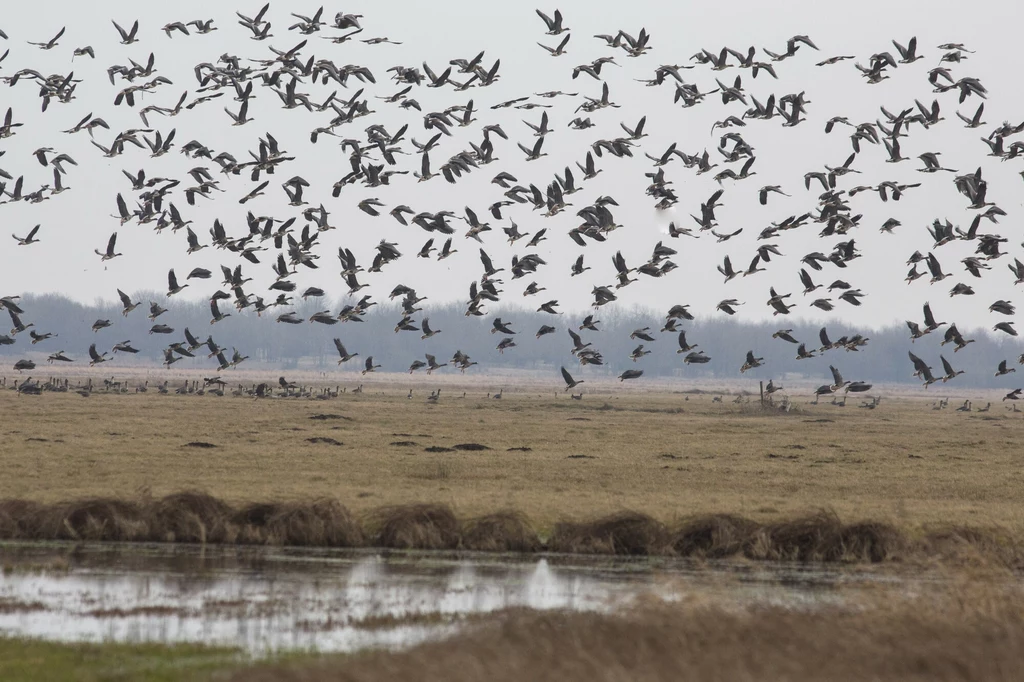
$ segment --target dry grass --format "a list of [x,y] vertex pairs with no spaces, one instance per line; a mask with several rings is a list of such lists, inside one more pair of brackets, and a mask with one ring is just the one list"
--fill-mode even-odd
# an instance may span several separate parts
[[587,521],[558,522],[547,539],[541,538],[524,512],[506,510],[461,521],[447,504],[421,504],[380,507],[356,517],[340,502],[326,498],[307,502],[250,503],[238,508],[202,492],[187,491],[156,499],[125,500],[96,498],[50,504],[0,499],[0,540],[43,540],[213,543],[350,548],[368,546],[398,549],[510,552],[548,552],[641,556],[676,556],[694,558],[740,558],[771,561],[849,563],[912,562],[932,561],[947,565],[993,565],[1024,569],[1024,539],[1004,529],[947,525],[905,530],[882,522],[845,523],[831,510],[762,522],[734,515],[704,515],[685,520],[670,529],[663,522],[640,512],[622,512]]
[[[872,519],[902,528],[938,523],[1002,528],[1024,535],[1024,505],[1018,504],[1024,473],[1019,466],[1019,444],[1024,441],[1024,419],[996,405],[986,414],[933,411],[928,401],[888,399],[876,410],[805,405],[782,418],[729,403],[711,403],[711,395],[608,393],[571,401],[563,394],[506,390],[501,401],[482,397],[498,386],[481,386],[463,399],[446,388],[439,404],[427,404],[422,388],[408,401],[404,389],[367,384],[363,393],[323,402],[163,395],[95,395],[85,400],[72,393],[22,397],[0,390],[0,462],[0,497],[50,502],[99,497],[135,500],[144,489],[156,496],[200,488],[236,507],[266,500],[301,501],[323,498],[340,499],[357,515],[382,506],[444,503],[465,519],[504,509],[523,510],[543,534],[566,518],[591,519],[627,508],[673,525],[696,514],[732,514],[765,523],[827,505],[845,519]],[[218,533],[198,515],[168,529],[177,539]],[[490,450],[427,452],[477,442]],[[210,442],[216,448],[183,447],[190,442]],[[327,437],[345,445],[308,441]],[[337,414],[340,419],[311,419],[322,414]],[[390,446],[411,440],[416,446]]]
[[668,534],[664,525],[645,514],[634,512],[623,512],[588,522],[561,522],[555,525],[549,544],[550,549],[557,552],[589,554],[639,555],[654,555],[667,553]]
[[505,510],[469,520],[462,528],[462,546],[469,550],[493,552],[535,552],[543,549],[543,544],[526,516],[520,512]]
[[371,516],[371,525],[377,529],[374,538],[376,546],[398,549],[414,549],[445,550],[456,549],[459,544],[459,524],[452,510],[447,506],[436,504],[421,504],[386,507],[375,511]]
[[501,613],[444,642],[429,643],[401,653],[376,652],[344,659],[270,666],[238,673],[234,679],[255,682],[368,682],[405,679],[454,682],[473,680],[542,680],[610,682],[698,681],[702,682],[766,680],[852,682],[998,682],[1024,679],[1024,605],[1019,591],[985,584],[974,587],[964,585],[930,591],[927,597],[910,598],[886,587],[850,607],[824,607],[810,611],[771,606],[732,610],[699,599],[671,605],[647,604],[623,615],[535,612]]

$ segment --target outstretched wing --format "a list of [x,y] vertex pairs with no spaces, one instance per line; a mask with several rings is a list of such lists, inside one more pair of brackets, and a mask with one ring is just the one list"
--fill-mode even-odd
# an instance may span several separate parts
[[563,378],[567,385],[571,385],[575,382],[569,372],[568,372],[563,365],[561,368],[561,373]]

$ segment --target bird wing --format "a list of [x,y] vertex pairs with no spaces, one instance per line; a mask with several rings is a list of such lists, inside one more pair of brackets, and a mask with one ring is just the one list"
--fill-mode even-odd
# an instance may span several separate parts
[[836,386],[841,386],[843,383],[843,379],[841,374],[837,368],[831,365],[829,367],[833,377],[833,384]]
[[570,385],[574,383],[573,379],[569,372],[568,372],[563,365],[561,368],[561,374],[567,385]]

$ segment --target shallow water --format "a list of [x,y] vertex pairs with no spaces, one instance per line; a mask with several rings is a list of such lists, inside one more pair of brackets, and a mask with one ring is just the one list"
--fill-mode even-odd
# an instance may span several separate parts
[[541,558],[506,555],[109,544],[0,544],[0,635],[32,637],[64,641],[193,642],[236,647],[255,655],[294,649],[345,652],[371,647],[399,647],[450,634],[473,616],[510,608],[608,611],[624,607],[639,599],[675,600],[701,597],[725,605],[783,604],[795,608],[814,608],[843,601],[862,587],[895,579],[892,574],[814,566],[754,566],[747,564],[697,564],[679,560],[598,558],[552,555]]

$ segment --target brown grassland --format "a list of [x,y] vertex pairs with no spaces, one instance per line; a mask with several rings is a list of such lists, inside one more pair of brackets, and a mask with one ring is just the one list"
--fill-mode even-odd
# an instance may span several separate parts
[[621,615],[517,611],[501,613],[475,624],[448,640],[421,645],[405,652],[373,652],[342,659],[260,666],[235,673],[233,680],[252,682],[374,682],[378,680],[463,681],[574,680],[599,682],[690,681],[700,682],[789,681],[1007,682],[1024,678],[1024,608],[1019,590],[966,579],[930,592],[928,598],[909,598],[885,587],[852,607],[824,607],[811,611],[775,606],[731,610],[699,597],[675,604],[645,604]]
[[[357,514],[384,506],[423,503],[446,503],[462,519],[506,509],[521,511],[544,533],[563,520],[585,520],[624,510],[642,512],[670,525],[701,514],[733,514],[763,522],[828,507],[847,521],[874,520],[906,527],[953,524],[1024,531],[1024,506],[1018,502],[1024,472],[1019,465],[1024,419],[997,403],[991,412],[968,414],[933,410],[929,401],[886,399],[876,410],[800,404],[789,414],[763,413],[752,404],[713,403],[709,395],[606,393],[575,401],[548,391],[506,391],[501,400],[486,399],[479,388],[464,398],[454,389],[436,404],[427,403],[422,389],[410,400],[401,386],[367,384],[364,394],[343,394],[332,401],[140,394],[81,397],[71,392],[26,396],[0,390],[0,498],[53,502],[98,497],[133,499],[195,488],[236,505],[252,502],[336,499]],[[460,449],[474,443],[487,449]]]

